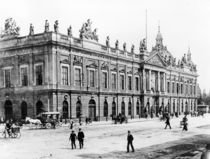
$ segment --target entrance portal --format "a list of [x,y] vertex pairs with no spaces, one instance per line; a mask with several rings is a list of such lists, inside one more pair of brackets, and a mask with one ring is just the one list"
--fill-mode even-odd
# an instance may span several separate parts
[[97,119],[96,118],[96,105],[95,100],[91,99],[89,102],[89,118],[91,118],[93,120]]
[[69,102],[65,101],[63,103],[63,119],[68,119],[68,103]]
[[42,102],[39,100],[36,104],[36,113],[37,115],[43,112],[45,112],[44,106]]

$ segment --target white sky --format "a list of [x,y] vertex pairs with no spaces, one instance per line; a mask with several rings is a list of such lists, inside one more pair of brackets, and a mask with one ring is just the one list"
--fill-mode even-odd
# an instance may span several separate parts
[[99,42],[105,45],[106,36],[110,35],[110,41],[113,46],[116,39],[118,39],[120,47],[122,48],[122,43],[126,41],[129,51],[131,44],[134,44],[136,52],[138,51],[140,38],[141,39],[145,37],[145,13],[147,8],[148,26],[148,47],[150,51],[153,44],[154,46],[158,27],[158,21],[160,21],[160,26],[164,44],[165,44],[174,57],[179,58],[188,51],[188,47],[190,46],[193,61],[197,66],[199,76],[198,81],[201,89],[205,89],[209,92],[210,73],[208,69],[210,68],[210,54],[209,50],[210,42],[210,0],[128,0],[48,0],[0,0],[0,27],[3,28],[5,19],[11,17],[16,20],[17,24],[22,28],[20,32],[22,36],[29,34],[29,24],[33,22],[35,33],[43,32],[44,28],[44,23],[47,18],[50,23],[50,30],[53,30],[53,25],[55,20],[59,20],[59,31],[66,34],[66,30],[69,25],[71,25],[73,30],[73,36],[78,37],[79,35],[79,30],[84,22],[89,18],[91,19],[93,28],[98,28]]

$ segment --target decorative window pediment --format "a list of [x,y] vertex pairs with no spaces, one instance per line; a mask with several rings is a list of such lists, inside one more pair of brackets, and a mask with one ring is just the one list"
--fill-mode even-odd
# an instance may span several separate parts
[[121,73],[125,73],[125,71],[126,70],[122,69],[118,72]]
[[112,68],[111,71],[113,72],[117,72],[117,68]]
[[63,59],[65,60],[60,61],[60,63],[66,64],[70,64],[70,61],[67,59]]
[[88,68],[92,68],[97,69],[98,66],[94,63],[91,64],[86,66]]

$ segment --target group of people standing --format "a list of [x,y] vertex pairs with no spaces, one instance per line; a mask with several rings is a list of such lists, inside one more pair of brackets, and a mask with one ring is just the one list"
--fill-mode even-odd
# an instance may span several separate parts
[[78,135],[76,135],[76,134],[73,129],[70,135],[69,140],[71,141],[71,145],[72,149],[76,149],[76,139],[78,139],[79,143],[80,149],[82,149],[84,145],[84,137],[85,137],[84,133],[81,129],[80,127],[79,130]]

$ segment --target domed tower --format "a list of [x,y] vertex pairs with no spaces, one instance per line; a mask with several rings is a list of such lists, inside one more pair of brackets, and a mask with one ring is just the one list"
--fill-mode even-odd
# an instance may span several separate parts
[[160,26],[158,26],[158,33],[156,39],[156,46],[163,46],[163,40],[162,36],[160,32]]

